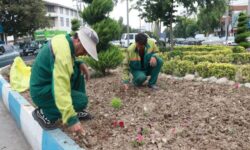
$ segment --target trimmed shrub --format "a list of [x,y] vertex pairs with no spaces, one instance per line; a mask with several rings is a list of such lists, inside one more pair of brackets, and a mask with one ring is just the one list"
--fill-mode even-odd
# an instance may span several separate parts
[[96,71],[102,73],[104,76],[109,70],[110,69],[114,69],[118,67],[122,62],[124,57],[123,56],[122,52],[119,48],[114,46],[110,46],[108,50],[106,51],[101,51],[98,55],[99,61],[95,61],[93,58],[89,57],[88,57],[84,59],[87,64]]
[[180,77],[185,76],[187,74],[193,74],[195,71],[195,66],[193,62],[189,61],[180,61],[176,64],[176,68],[175,66],[173,74]]
[[248,17],[246,13],[241,12],[239,15],[237,29],[238,27],[238,29],[235,40],[239,45],[244,47],[247,48],[250,46],[250,42],[247,41],[247,37],[249,37],[250,36],[250,32],[249,32],[247,24],[248,20]]
[[200,76],[204,78],[206,78],[210,76],[209,71],[209,65],[212,63],[206,62],[202,62],[198,64],[195,66],[196,73],[197,72],[199,75]]
[[192,55],[188,55],[183,57],[183,60],[186,60],[194,62],[196,64],[200,62],[205,62],[205,61],[213,63],[213,62],[224,63],[230,63],[234,60],[233,59],[232,55],[215,55],[210,54],[202,56]]
[[164,62],[161,72],[165,73],[166,74],[173,75],[174,70],[177,66],[178,60],[173,59],[173,60],[168,61]]
[[242,53],[246,52],[246,49],[244,47],[240,46],[236,46],[232,48],[233,53]]
[[193,62],[187,61],[182,61],[174,59],[166,62],[165,62],[162,68],[162,72],[167,74],[179,76],[184,76],[188,73],[193,74],[195,70],[195,66]]
[[195,55],[199,56],[211,54],[216,55],[225,55],[232,54],[233,53],[231,49],[224,49],[226,50],[221,50],[207,51],[185,51],[183,52],[184,56],[189,55]]
[[174,58],[178,56],[181,58],[183,57],[183,52],[178,50],[173,50],[175,51],[168,52],[168,57],[169,59]]
[[158,53],[158,56],[163,59],[164,62],[168,60],[169,60],[168,57],[168,53],[166,52],[164,53]]
[[216,78],[227,77],[229,79],[235,79],[236,71],[236,66],[232,65],[233,64],[219,63],[215,63],[203,62],[196,65],[196,70],[197,72],[200,76],[205,78],[213,76],[218,77]]
[[237,70],[236,71],[236,66],[235,66],[231,64],[215,63],[208,65],[209,74],[210,76],[214,76],[218,78],[227,77],[229,79],[235,79],[236,72]]
[[199,52],[206,51],[211,51],[220,50],[224,50],[231,49],[230,47],[224,46],[214,46],[208,45],[210,46],[204,45],[200,46],[177,46],[176,45],[175,50],[186,51],[201,51]]
[[250,65],[244,65],[242,66],[241,66],[239,70],[239,74],[241,79],[239,80],[242,82],[250,82]]
[[245,64],[250,63],[250,53],[235,53],[231,55],[233,59],[232,63],[233,62],[235,64]]
[[[238,45],[248,48],[250,47],[250,42],[242,42]],[[250,35],[249,34],[249,36],[250,36]]]

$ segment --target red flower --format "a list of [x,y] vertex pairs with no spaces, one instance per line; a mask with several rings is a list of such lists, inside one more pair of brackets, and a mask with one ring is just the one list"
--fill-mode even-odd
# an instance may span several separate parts
[[143,137],[141,134],[138,134],[136,138],[136,140],[138,143],[142,143],[144,138]]
[[117,127],[118,126],[118,122],[116,121],[113,122],[113,127]]
[[119,121],[119,126],[123,128],[124,128],[124,122],[123,121]]
[[237,89],[240,88],[240,84],[238,83],[237,83],[233,86]]

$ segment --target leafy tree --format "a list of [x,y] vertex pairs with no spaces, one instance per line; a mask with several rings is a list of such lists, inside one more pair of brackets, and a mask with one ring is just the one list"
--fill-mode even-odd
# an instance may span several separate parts
[[83,20],[93,27],[93,28],[97,33],[99,36],[100,42],[97,47],[98,49],[98,51],[103,50],[107,50],[109,46],[109,42],[114,39],[117,38],[118,38],[119,34],[116,34],[120,32],[121,29],[117,21],[112,19],[108,17],[108,15],[113,9],[115,3],[111,0],[83,0],[84,2],[88,4],[88,5],[83,11],[81,15],[82,15]]
[[247,41],[247,37],[249,37],[250,35],[250,33],[247,25],[248,21],[248,18],[246,14],[244,13],[240,13],[238,21],[237,32],[235,41],[240,45],[246,48],[249,48],[250,46],[250,42]]
[[71,35],[74,35],[76,31],[78,31],[80,27],[80,21],[77,19],[72,19],[71,22],[71,28],[72,32],[71,30]]
[[196,20],[185,17],[178,16],[176,20],[176,24],[174,28],[174,36],[176,37],[180,37],[184,38],[192,36],[193,38],[195,35],[195,33],[199,31],[198,26]]
[[217,3],[215,5],[211,5],[211,7],[201,8],[199,13],[198,16],[198,26],[199,26],[201,31],[206,34],[214,32],[214,29],[220,27],[220,25],[221,19],[225,12],[226,8],[226,1],[224,0],[217,0]]
[[37,29],[42,28],[49,26],[49,22],[47,17],[45,16],[46,14],[44,2],[41,0],[0,0],[0,23],[2,24],[4,31],[7,35],[14,35],[14,40],[17,37],[25,35],[33,35],[33,34]]
[[188,11],[189,12],[193,12],[197,11],[197,8],[196,3],[200,7],[208,8],[213,7],[219,3],[225,0],[212,0],[214,1],[208,0],[142,0],[137,2],[137,7],[136,7],[141,13],[141,17],[147,19],[145,20],[150,22],[155,21],[161,21],[168,27],[170,32],[171,50],[173,50],[173,28],[172,26],[175,21],[175,17],[174,14],[176,11],[176,3],[179,5],[183,5]]

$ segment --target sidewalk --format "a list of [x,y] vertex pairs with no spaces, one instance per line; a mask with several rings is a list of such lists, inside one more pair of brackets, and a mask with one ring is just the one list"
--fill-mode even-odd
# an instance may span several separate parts
[[20,129],[18,129],[16,124],[3,104],[4,103],[0,101],[0,150],[31,150],[31,148],[29,144],[27,142],[25,138]]

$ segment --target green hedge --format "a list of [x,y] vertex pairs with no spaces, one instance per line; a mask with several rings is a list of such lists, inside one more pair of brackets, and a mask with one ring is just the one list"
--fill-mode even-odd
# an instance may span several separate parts
[[200,46],[177,46],[176,45],[175,50],[186,51],[211,51],[220,50],[224,50],[231,49],[231,47],[223,46],[211,46],[204,45]]
[[205,77],[205,78],[208,77],[214,76],[218,78],[225,77],[227,77],[229,79],[235,79],[236,72],[237,70],[235,65],[223,63],[212,63],[204,62],[197,65],[196,66],[196,70],[200,76]]
[[237,64],[245,64],[250,63],[250,53],[234,53],[231,55],[233,59],[232,63]]
[[220,63],[230,63],[234,60],[233,59],[232,55],[217,55],[210,54],[202,56],[192,55],[188,55],[183,57],[183,60],[186,60],[194,62],[196,64],[200,62],[205,62],[205,61],[213,63],[215,62]]
[[240,46],[236,46],[232,48],[233,53],[242,53],[246,52],[246,49],[244,47]]
[[226,50],[221,50],[207,51],[184,51],[183,54],[184,56],[189,55],[200,55],[198,56],[202,55],[206,55],[210,54],[217,55],[226,55],[231,54],[234,52],[230,49],[224,49]]
[[250,82],[250,65],[244,65],[240,67],[239,72],[240,78],[240,82]]
[[162,68],[162,72],[164,72],[164,73],[173,75],[178,76],[185,76],[187,74],[193,74],[195,71],[195,66],[193,62],[187,61],[182,61],[174,59],[166,62],[165,62]]

